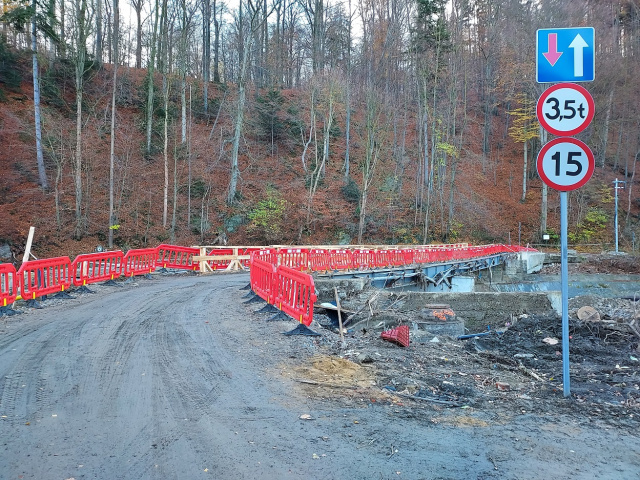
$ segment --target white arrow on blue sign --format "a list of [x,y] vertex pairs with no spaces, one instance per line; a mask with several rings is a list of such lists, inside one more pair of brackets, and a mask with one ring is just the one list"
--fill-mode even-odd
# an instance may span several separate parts
[[595,72],[595,37],[594,28],[590,27],[583,28],[565,28],[541,29],[537,31],[536,44],[536,78],[538,83],[571,82],[586,82],[594,80]]

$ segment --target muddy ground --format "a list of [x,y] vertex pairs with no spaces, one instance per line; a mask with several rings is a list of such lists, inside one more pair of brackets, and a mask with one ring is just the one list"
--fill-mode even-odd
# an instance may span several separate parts
[[[584,274],[640,274],[640,257],[637,255],[625,254],[611,254],[603,253],[599,254],[581,253],[572,253],[569,257],[570,263],[568,263],[569,273]],[[560,274],[560,263],[551,263],[543,267],[542,274]],[[556,255],[556,262],[559,262],[559,255]]]
[[560,338],[560,324],[553,318],[517,318],[505,333],[464,341],[443,337],[436,343],[424,339],[404,348],[380,339],[376,331],[353,330],[343,342],[323,314],[311,326],[321,336],[282,336],[296,325],[293,321],[267,321],[271,314],[257,313],[261,303],[242,304],[247,275],[159,276],[122,287],[95,286],[96,293],[71,300],[47,300],[42,310],[26,309],[23,315],[0,318],[0,479],[244,479],[394,479],[528,479],[555,478],[640,479],[640,420],[637,340],[624,332],[604,332],[604,326],[572,322],[572,395],[568,400],[562,396],[560,347],[543,343],[543,338]]

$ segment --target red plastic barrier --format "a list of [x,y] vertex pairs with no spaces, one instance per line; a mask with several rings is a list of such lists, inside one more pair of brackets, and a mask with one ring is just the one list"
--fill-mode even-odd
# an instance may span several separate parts
[[403,256],[404,264],[405,265],[412,265],[414,262],[414,251],[415,250],[406,248],[401,250]]
[[254,256],[274,265],[276,265],[278,260],[277,253],[276,249],[269,248],[271,249],[256,249],[255,253],[253,253]]
[[369,269],[375,267],[375,250],[370,250],[358,249],[353,251],[352,256],[352,265],[354,269],[362,270]]
[[447,254],[447,250],[444,248],[438,247],[434,247],[432,248],[431,249],[431,261],[433,262],[437,262],[446,261],[448,258]]
[[277,280],[277,271],[276,266],[262,259],[257,254],[252,254],[250,262],[250,279],[251,289],[258,295],[266,301],[271,304],[275,303],[278,285]]
[[330,266],[332,270],[349,270],[353,268],[353,255],[351,251],[342,249],[340,250],[330,250]]
[[395,343],[404,347],[410,347],[410,333],[408,325],[401,325],[397,327],[386,331],[381,332],[381,338],[388,341]]
[[377,250],[375,253],[375,268],[387,268],[392,264],[391,259],[391,250],[382,249],[384,250]]
[[72,278],[73,284],[77,287],[104,281],[113,280],[121,276],[123,272],[123,251],[112,251],[108,252],[78,255],[74,260],[71,267],[73,276]]
[[[402,266],[406,265],[404,251],[399,249],[394,249],[392,250],[388,250],[388,254],[389,258],[390,266]],[[407,263],[411,264],[411,261]]]
[[[264,250],[258,247],[248,247],[243,249],[239,249],[238,254],[241,255],[247,255],[251,256],[254,252],[260,252]],[[244,259],[239,262],[245,267],[250,267],[250,259]],[[274,264],[276,263],[275,259],[273,262],[269,262]]]
[[308,270],[308,250],[304,249],[278,249],[278,264],[292,268],[296,270],[304,271]]
[[0,307],[5,307],[15,302],[17,295],[17,273],[13,264],[8,263],[6,264],[0,264]]
[[423,264],[432,262],[431,255],[431,250],[427,248],[418,248],[413,250],[414,262],[417,264]]
[[330,252],[326,250],[322,249],[313,249],[309,251],[308,259],[309,265],[309,269],[314,272],[327,272],[331,267],[331,263]]
[[69,257],[56,257],[56,258],[36,260],[24,262],[17,273],[18,281],[22,298],[26,300],[33,299],[46,295],[63,291],[69,288],[72,282],[71,275],[71,262]]
[[277,267],[277,281],[278,289],[276,299],[276,304],[278,308],[305,325],[309,326],[313,319],[313,307],[316,300],[315,288],[313,276],[282,265]]
[[148,248],[144,249],[133,249],[128,251],[123,258],[124,269],[123,273],[125,277],[132,277],[138,275],[142,275],[149,274],[155,271],[156,266],[157,248]]
[[156,267],[189,270],[195,271],[199,269],[199,262],[193,262],[193,257],[200,254],[200,250],[197,248],[191,248],[165,244],[162,244],[157,247]]

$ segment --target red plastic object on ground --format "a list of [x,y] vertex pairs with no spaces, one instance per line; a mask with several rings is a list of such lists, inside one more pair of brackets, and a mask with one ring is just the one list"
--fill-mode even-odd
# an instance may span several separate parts
[[134,276],[149,274],[155,271],[156,265],[157,248],[148,248],[146,249],[135,249],[129,250],[123,258],[124,268],[124,277],[132,277]]
[[14,266],[10,262],[5,264],[0,264],[0,307],[6,307],[15,302],[17,295],[17,273]]
[[123,255],[122,251],[111,251],[102,253],[82,254],[77,256],[74,260],[71,267],[73,284],[77,287],[104,281],[113,280],[121,276],[123,263]]
[[381,332],[381,338],[388,341],[393,342],[405,347],[409,347],[410,343],[409,325],[402,325],[393,329]]
[[199,255],[200,251],[198,248],[183,247],[179,246],[164,244],[162,244],[157,247],[157,252],[156,267],[197,271],[200,268],[198,262],[193,263],[193,257]]
[[41,296],[64,291],[68,289],[72,283],[71,276],[71,260],[67,257],[56,257],[56,258],[36,260],[24,262],[17,273],[22,298],[25,300],[33,300]]

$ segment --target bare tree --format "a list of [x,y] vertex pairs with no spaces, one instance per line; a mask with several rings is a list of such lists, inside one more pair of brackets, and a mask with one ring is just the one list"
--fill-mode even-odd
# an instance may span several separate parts
[[144,0],[129,0],[130,4],[133,8],[135,12],[136,16],[136,36],[135,59],[135,67],[139,69],[142,68],[142,30],[143,26],[142,17],[142,10],[144,6]]
[[116,105],[119,55],[119,0],[113,0],[114,19],[113,26],[113,36],[115,40],[113,47],[114,56],[113,69],[113,80],[111,106],[110,156],[109,171],[109,204],[108,247],[112,249],[114,232],[116,221],[114,213],[114,175],[115,155],[116,133]]
[[362,174],[362,182],[360,192],[358,235],[357,243],[362,245],[363,237],[366,226],[367,213],[369,194],[370,189],[373,182],[376,169],[380,161],[383,150],[386,146],[386,137],[388,130],[388,126],[384,121],[383,111],[384,107],[375,91],[370,90],[366,92],[366,99],[365,122],[361,129],[360,133],[364,147],[364,157],[361,164]]
[[75,16],[74,35],[74,50],[76,102],[76,129],[75,156],[74,174],[75,182],[75,223],[74,236],[77,240],[82,237],[86,228],[83,216],[82,204],[83,198],[82,179],[83,157],[83,114],[84,76],[86,72],[87,44],[87,40],[91,31],[91,20],[88,9],[87,0],[74,0],[73,7]]
[[243,18],[242,2],[241,0],[238,17],[238,34],[240,45],[242,49],[240,59],[240,67],[238,79],[238,97],[236,107],[236,113],[234,121],[234,133],[232,142],[231,163],[231,172],[228,192],[227,193],[227,204],[232,205],[235,201],[238,181],[240,173],[238,159],[240,142],[243,130],[244,118],[246,99],[246,89],[248,78],[250,58],[255,35],[266,21],[271,11],[263,13],[260,4],[253,3],[253,0],[247,0],[246,4],[247,12],[247,19]]

